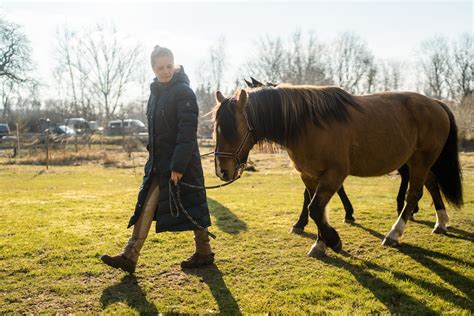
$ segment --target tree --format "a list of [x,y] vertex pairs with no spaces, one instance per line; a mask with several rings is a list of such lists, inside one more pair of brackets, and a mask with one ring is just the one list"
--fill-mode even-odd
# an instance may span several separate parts
[[375,71],[374,58],[368,47],[366,42],[359,36],[351,32],[346,32],[339,35],[333,42],[328,52],[328,56],[329,69],[332,79],[335,84],[352,93],[368,92],[368,90],[372,89]]
[[126,46],[127,41],[118,32],[114,26],[108,28],[97,24],[97,27],[89,33],[85,34],[81,42],[81,47],[80,52],[83,62],[83,66],[80,70],[86,75],[88,88],[93,100],[103,109],[106,120],[111,119],[115,113],[128,85],[132,82],[132,76],[136,60],[140,50],[140,45],[134,45]]
[[289,45],[284,54],[285,56],[285,60],[283,68],[283,76],[282,81],[294,84],[325,84],[329,83],[330,79],[326,77],[326,71],[324,63],[324,46],[317,39],[314,33],[309,32],[305,43],[301,31],[296,31],[289,37]]
[[402,73],[402,69],[405,65],[401,62],[396,60],[382,60],[379,67],[380,69],[380,90],[385,91],[396,91],[401,89],[403,84],[404,79]]
[[27,80],[26,74],[32,69],[32,65],[30,53],[31,51],[28,39],[21,30],[19,25],[9,22],[2,18],[0,18],[0,78],[4,80],[5,79],[11,80],[15,82],[23,82]]
[[134,69],[141,46],[132,42],[120,34],[114,26],[97,25],[83,33],[77,33],[64,26],[57,34],[58,43],[56,56],[57,62],[57,82],[67,86],[68,97],[71,101],[75,115],[80,114],[85,117],[93,111],[93,105],[97,105],[97,113],[104,115],[106,120],[110,120],[115,115],[127,89],[134,80]]
[[4,120],[9,116],[15,103],[17,103],[18,92],[22,90],[23,86],[27,86],[32,81],[26,74],[34,68],[31,59],[31,51],[29,42],[19,25],[10,22],[0,17],[0,98],[3,109],[2,116]]
[[285,51],[283,47],[282,41],[279,36],[273,38],[268,35],[261,37],[256,41],[257,53],[247,65],[243,68],[243,73],[247,73],[242,77],[255,77],[259,80],[279,83],[283,81],[285,68]]
[[471,95],[474,87],[474,35],[467,33],[463,33],[458,38],[458,39],[452,42],[452,55],[449,62],[449,75],[448,84],[452,97],[456,100],[460,100],[467,95]]
[[199,137],[210,138],[212,135],[212,125],[210,113],[215,105],[215,92],[221,89],[227,65],[226,42],[226,38],[221,35],[214,44],[209,47],[208,54],[208,59],[202,61],[198,70],[198,81],[199,83],[196,90],[196,95],[199,106],[199,118],[198,133]]
[[447,97],[449,92],[448,82],[449,70],[449,51],[447,39],[445,37],[437,36],[422,42],[421,47],[420,64],[424,75],[423,88],[425,94],[438,99],[442,99]]

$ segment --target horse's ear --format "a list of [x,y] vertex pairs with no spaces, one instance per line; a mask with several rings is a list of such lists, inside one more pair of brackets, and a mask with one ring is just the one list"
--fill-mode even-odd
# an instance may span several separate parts
[[258,81],[252,77],[251,78],[252,82],[255,87],[259,87],[263,86],[263,83],[262,83]]
[[252,88],[253,86],[253,84],[245,79],[244,80],[245,82],[249,88]]
[[247,91],[246,91],[242,89],[239,96],[237,103],[238,108],[243,109],[245,105],[247,102],[248,96]]
[[219,91],[217,91],[216,94],[216,98],[219,103],[222,103],[225,99],[225,98],[221,92]]

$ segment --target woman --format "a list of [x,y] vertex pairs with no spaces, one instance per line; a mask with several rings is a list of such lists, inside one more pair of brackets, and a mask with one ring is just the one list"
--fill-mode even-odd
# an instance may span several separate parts
[[134,213],[130,220],[128,227],[134,226],[132,235],[122,253],[116,256],[102,255],[101,260],[107,265],[134,273],[141,249],[148,234],[152,221],[156,220],[156,232],[194,230],[194,235],[196,250],[192,256],[180,263],[182,268],[196,268],[214,263],[214,254],[211,249],[206,227],[211,225],[205,190],[193,189],[180,185],[180,197],[183,207],[188,213],[203,229],[199,229],[185,215],[181,210],[177,211],[173,202],[170,210],[169,187],[176,194],[176,184],[181,181],[197,186],[204,187],[204,180],[199,151],[196,138],[198,118],[198,108],[195,95],[189,84],[189,80],[182,66],[175,67],[173,53],[167,48],[156,46],[151,55],[151,66],[156,77],[150,87],[151,92],[147,108],[148,127],[149,139],[147,147],[149,158],[145,165],[145,175],[139,191],[138,198]]

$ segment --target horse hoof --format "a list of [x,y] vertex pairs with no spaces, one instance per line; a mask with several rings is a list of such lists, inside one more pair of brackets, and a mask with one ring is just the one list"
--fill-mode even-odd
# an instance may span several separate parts
[[410,220],[414,222],[416,221],[415,217],[412,215],[411,217],[410,215]]
[[439,226],[438,226],[434,228],[432,232],[434,234],[447,234],[448,232],[449,231],[445,228],[443,228]]
[[400,245],[399,241],[391,238],[389,237],[384,237],[386,238],[382,241],[382,245],[385,246],[394,247]]
[[290,231],[291,233],[298,234],[303,234],[304,232],[304,227],[301,227],[293,226],[291,230]]
[[331,248],[334,252],[339,253],[342,251],[342,241],[341,243],[340,239],[336,245],[331,247]]
[[313,258],[320,259],[327,257],[325,251],[317,248],[315,247],[313,247],[307,254],[308,256]]
[[353,224],[355,223],[355,219],[353,218],[345,218],[344,221],[344,223],[349,224]]

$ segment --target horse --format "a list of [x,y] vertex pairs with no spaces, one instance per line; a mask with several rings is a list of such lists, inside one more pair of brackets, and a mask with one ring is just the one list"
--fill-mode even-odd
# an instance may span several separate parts
[[[381,243],[386,246],[398,246],[406,224],[423,193],[423,184],[427,187],[435,201],[441,201],[441,191],[449,203],[458,209],[463,205],[462,180],[457,144],[457,127],[453,114],[445,104],[440,101],[416,93],[404,92],[387,92],[361,96],[353,95],[337,87],[324,87],[304,85],[280,85],[276,87],[264,87],[248,90],[242,89],[232,97],[226,99],[220,91],[216,92],[217,103],[214,109],[215,173],[222,181],[232,181],[239,177],[243,171],[250,151],[256,143],[267,141],[277,143],[285,148],[311,197],[308,208],[310,217],[315,221],[318,229],[317,238],[307,255],[318,258],[325,256],[327,246],[336,252],[342,251],[342,242],[337,231],[330,225],[325,207],[348,175],[366,177],[383,175],[398,169],[406,164],[409,169],[409,185],[405,206],[394,224]],[[447,216],[446,209],[436,210],[437,219],[435,226],[446,230]]]
[[[294,233],[299,234],[303,233],[305,228],[308,223],[308,218],[309,214],[308,210],[308,206],[311,199],[310,193],[305,189],[303,193],[303,206],[297,222],[292,227],[291,232]],[[398,171],[401,177],[401,181],[399,191],[396,198],[397,204],[397,213],[398,217],[403,209],[406,192],[408,188],[409,170],[407,165],[403,165]],[[355,219],[353,215],[354,211],[352,204],[344,190],[344,186],[342,184],[337,193],[343,205],[345,212],[344,223],[354,223]],[[273,87],[278,85],[267,81],[266,85],[250,76],[251,81],[244,80],[248,87],[248,88]],[[441,198],[439,202],[434,200],[435,210],[446,209]],[[446,234],[447,230],[439,226],[434,228],[432,232],[438,234]],[[409,219],[414,220],[414,216],[419,210],[418,203],[414,209],[411,218]]]

